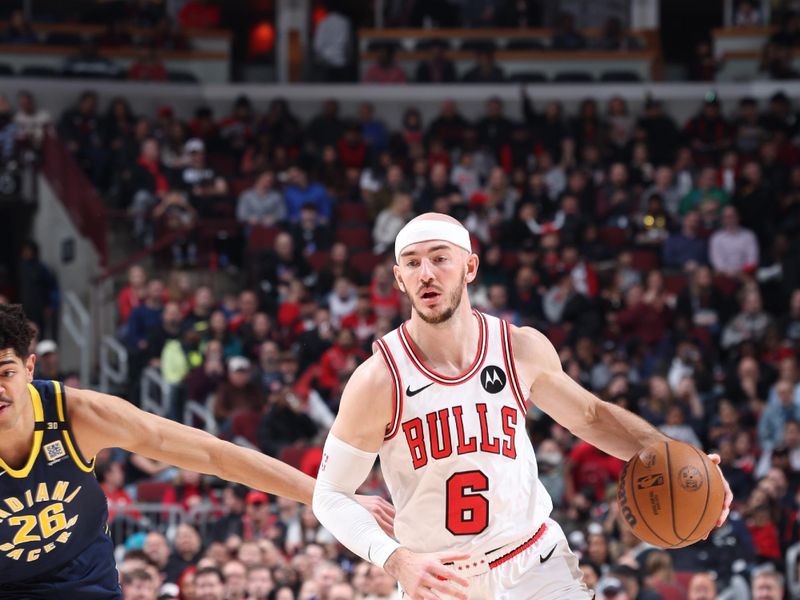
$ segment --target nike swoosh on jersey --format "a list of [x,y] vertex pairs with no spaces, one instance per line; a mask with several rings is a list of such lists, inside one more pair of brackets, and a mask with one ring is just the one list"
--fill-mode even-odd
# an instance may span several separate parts
[[540,555],[540,563],[544,563],[550,559],[554,552],[556,548],[556,546],[554,546],[547,555],[544,556]]
[[416,395],[434,384],[432,383],[434,382],[412,391],[408,385],[406,391],[406,396],[409,397]]

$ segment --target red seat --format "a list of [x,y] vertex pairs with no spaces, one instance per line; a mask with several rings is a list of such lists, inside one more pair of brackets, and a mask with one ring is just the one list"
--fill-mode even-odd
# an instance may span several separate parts
[[680,294],[687,285],[687,280],[684,274],[677,274],[673,275],[668,275],[664,277],[665,289],[669,292],[676,295]]
[[258,413],[250,411],[240,411],[232,415],[231,420],[231,431],[232,437],[241,436],[257,447],[258,443],[257,431],[259,426],[260,416]]
[[335,212],[337,221],[339,225],[345,224],[358,225],[366,225],[370,222],[366,207],[362,204],[357,202],[345,202],[336,205]]
[[250,229],[248,241],[248,249],[252,251],[268,250],[273,248],[276,237],[282,231],[277,227],[271,227],[255,226]]
[[136,486],[136,498],[137,502],[146,503],[161,503],[167,490],[173,487],[172,482],[154,481],[141,481]]
[[563,327],[559,325],[551,325],[547,331],[547,336],[556,349],[560,349],[566,341],[568,334],[567,330]]
[[598,239],[604,244],[612,248],[621,248],[627,241],[628,236],[626,230],[621,228],[615,227],[605,226],[598,229]]
[[238,198],[244,191],[251,188],[254,183],[253,179],[249,178],[243,179],[235,179],[231,180],[230,185],[230,193],[234,198]]
[[349,228],[339,228],[336,232],[336,241],[347,245],[351,251],[356,250],[364,250],[369,249],[372,245],[371,231],[365,227],[353,227]]
[[370,278],[375,267],[385,259],[382,255],[377,255],[371,252],[359,252],[350,257],[349,264],[361,274],[366,277]]
[[508,251],[502,254],[501,262],[503,267],[507,270],[512,271],[516,269],[519,263],[519,259],[516,253]]
[[660,261],[659,256],[655,251],[644,249],[637,249],[632,251],[632,267],[641,272],[646,272],[658,268]]
[[308,448],[302,445],[300,446],[288,446],[282,449],[278,458],[283,462],[299,469],[300,466]]
[[306,258],[308,262],[314,271],[318,272],[322,271],[327,264],[329,260],[329,253],[325,251],[318,251],[311,254]]
[[220,176],[224,178],[229,178],[236,174],[237,168],[237,164],[236,160],[233,156],[226,154],[215,154],[207,154],[207,164]]
[[722,293],[729,296],[735,294],[739,285],[738,281],[726,275],[718,274],[713,276],[713,285]]

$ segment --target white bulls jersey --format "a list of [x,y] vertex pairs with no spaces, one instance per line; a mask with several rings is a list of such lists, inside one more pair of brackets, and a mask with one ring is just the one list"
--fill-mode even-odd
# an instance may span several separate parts
[[379,454],[384,477],[396,508],[395,531],[400,544],[416,552],[456,550],[473,554],[487,552],[533,534],[550,514],[553,502],[540,482],[533,448],[526,432],[525,417],[529,386],[519,381],[514,364],[508,322],[474,311],[481,327],[478,348],[472,365],[459,377],[445,377],[429,369],[419,357],[404,324],[375,343],[393,376],[395,411]]

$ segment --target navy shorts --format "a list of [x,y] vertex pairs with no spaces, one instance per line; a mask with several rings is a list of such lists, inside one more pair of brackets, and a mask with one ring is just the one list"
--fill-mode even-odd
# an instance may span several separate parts
[[113,544],[107,536],[103,535],[97,539],[69,563],[53,571],[22,581],[0,583],[0,600],[119,600],[123,598],[113,553]]

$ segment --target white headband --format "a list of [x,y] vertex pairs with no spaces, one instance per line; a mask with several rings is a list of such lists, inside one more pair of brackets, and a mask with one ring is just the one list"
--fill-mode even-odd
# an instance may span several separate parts
[[469,234],[468,230],[461,225],[445,221],[431,220],[416,220],[405,225],[397,235],[395,243],[395,257],[398,264],[402,250],[408,246],[416,243],[435,240],[446,241],[464,249],[468,252],[472,252]]

